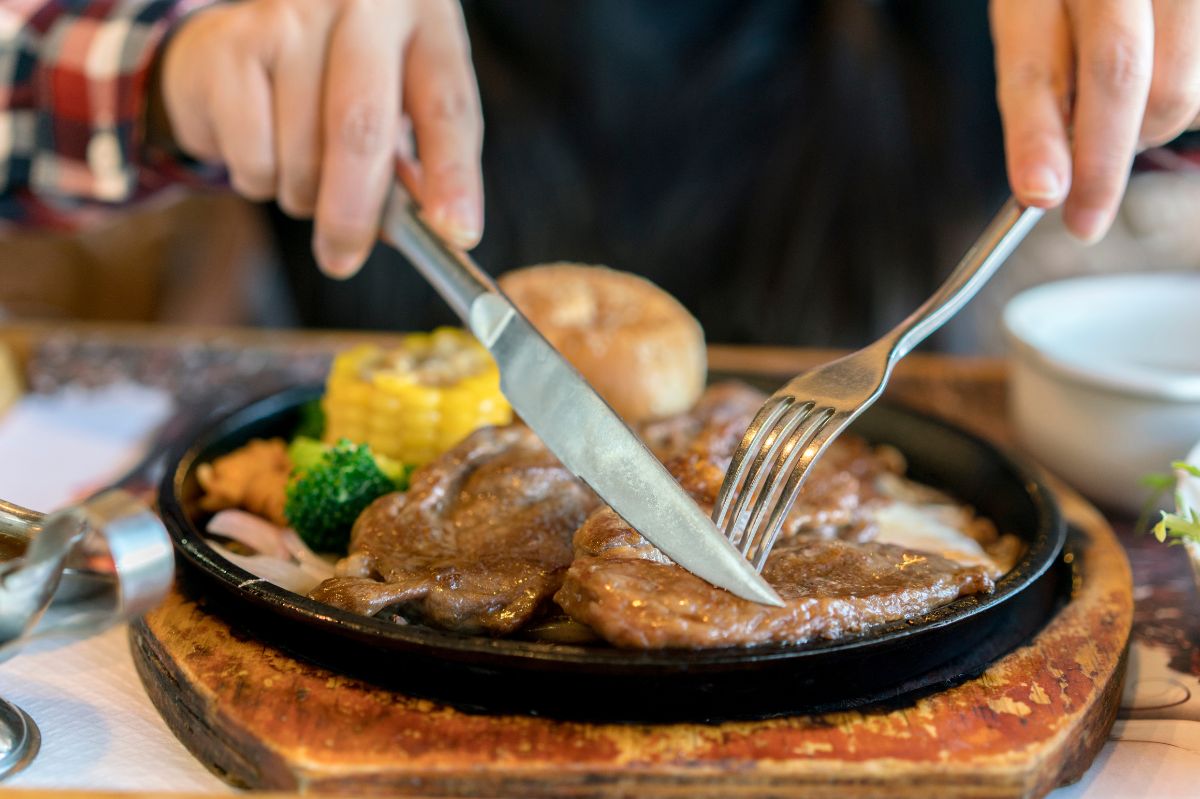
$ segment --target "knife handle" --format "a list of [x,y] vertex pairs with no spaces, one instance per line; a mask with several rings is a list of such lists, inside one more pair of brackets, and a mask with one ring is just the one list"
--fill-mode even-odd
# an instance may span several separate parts
[[469,327],[472,307],[478,297],[489,294],[499,295],[499,291],[492,279],[463,251],[451,246],[419,217],[415,204],[405,189],[398,183],[394,183],[386,203],[381,226],[383,238],[405,256]]

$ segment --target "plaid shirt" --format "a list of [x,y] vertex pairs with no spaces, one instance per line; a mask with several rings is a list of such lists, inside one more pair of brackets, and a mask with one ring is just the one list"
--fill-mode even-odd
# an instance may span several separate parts
[[182,178],[187,168],[168,154],[147,152],[142,143],[148,77],[158,49],[171,25],[185,14],[213,0],[0,0],[0,223],[65,229],[79,226],[121,205],[143,200]]

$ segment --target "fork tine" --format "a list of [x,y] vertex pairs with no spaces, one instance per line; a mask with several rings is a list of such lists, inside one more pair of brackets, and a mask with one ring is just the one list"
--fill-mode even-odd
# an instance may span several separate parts
[[737,495],[739,486],[743,483],[747,466],[747,457],[757,437],[762,430],[771,428],[796,398],[785,396],[773,396],[764,403],[747,428],[740,443],[734,454],[714,504],[713,519],[715,525],[719,528],[723,527],[732,505],[731,498]]
[[737,496],[724,531],[727,538],[735,544],[740,543],[740,550],[744,556],[752,541],[752,536],[748,534],[753,528],[747,524],[747,510],[752,502],[761,503],[761,497],[773,490],[775,470],[768,468],[777,462],[781,450],[792,437],[794,432],[804,426],[814,407],[814,402],[792,403],[770,429],[764,429],[756,439],[757,450],[745,480]]
[[759,496],[746,527],[744,554],[754,562],[754,553],[769,551],[779,528],[763,527],[763,521],[769,510],[778,509],[781,491],[785,490],[785,479],[795,475],[798,462],[803,462],[805,453],[810,449],[812,443],[820,434],[834,414],[833,409],[826,407],[808,417],[808,422],[792,431],[773,463],[767,484],[770,488]]
[[761,543],[755,550],[751,559],[755,568],[761,571],[764,565],[782,525],[800,493],[812,465],[821,455],[833,439],[847,424],[846,416],[842,414],[840,420],[838,414],[831,411],[815,431],[812,437],[803,448],[799,459],[792,467],[785,485],[779,493],[779,497],[759,537]]
[[767,425],[760,427],[745,456],[745,462],[751,464],[745,470],[745,477],[735,494],[730,499],[730,507],[726,512],[725,536],[735,544],[743,527],[741,523],[747,506],[760,490],[767,472],[763,467],[769,463],[794,427],[802,422],[811,409],[812,403],[798,404],[793,401]]

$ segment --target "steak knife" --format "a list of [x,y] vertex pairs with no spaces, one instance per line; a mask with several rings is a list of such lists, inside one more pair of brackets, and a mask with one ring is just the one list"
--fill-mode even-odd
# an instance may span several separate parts
[[783,601],[741,554],[734,548],[646,446],[574,368],[546,340],[466,253],[450,246],[419,218],[416,207],[404,188],[394,184],[382,218],[382,239],[403,254],[452,308],[498,363],[502,392],[521,417],[555,455],[621,517],[680,566],[713,584],[753,602],[781,606]]

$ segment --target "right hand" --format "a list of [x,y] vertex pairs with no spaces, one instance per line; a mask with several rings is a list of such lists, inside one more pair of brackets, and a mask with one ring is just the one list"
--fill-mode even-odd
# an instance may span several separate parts
[[1063,219],[1068,229],[1082,240],[1093,243],[1105,233],[1115,218],[1136,151],[1167,142],[1200,121],[1200,0],[991,0],[990,9],[996,56],[998,99],[1003,123],[1010,183],[1017,199],[1026,204],[1048,208],[1063,204]]
[[[358,271],[376,240],[383,202],[398,170],[431,225],[453,243],[469,249],[482,234],[481,113],[462,13],[456,0],[249,0],[215,5],[186,18],[167,44],[160,75],[162,99],[176,145],[198,159],[226,164],[234,190],[253,200],[275,199],[287,214],[302,218],[315,217],[313,248],[320,267],[329,276],[345,278]],[[407,126],[411,124],[418,160],[413,160]]]

